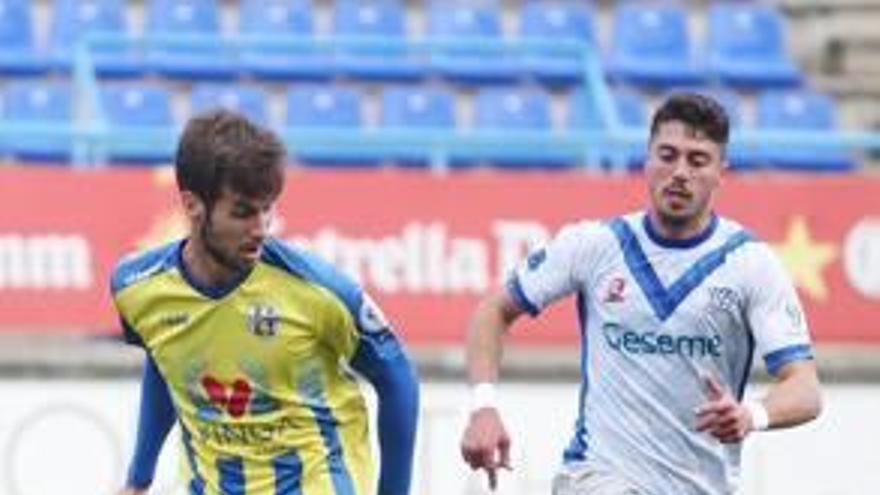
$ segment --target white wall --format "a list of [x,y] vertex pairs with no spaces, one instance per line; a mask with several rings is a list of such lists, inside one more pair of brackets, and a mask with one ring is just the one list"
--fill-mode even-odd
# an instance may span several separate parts
[[[121,481],[132,446],[138,399],[138,384],[134,381],[66,381],[0,380],[0,495],[110,495]],[[791,431],[760,434],[747,447],[744,495],[861,495],[880,492],[880,455],[875,451],[880,442],[880,385],[868,386],[826,386],[826,414],[814,425]],[[513,472],[503,474],[499,495],[549,494],[549,482],[573,423],[576,388],[569,384],[539,385],[518,384],[502,386],[503,411],[514,436]],[[471,475],[459,458],[458,441],[464,417],[459,409],[465,396],[462,386],[446,384],[426,384],[423,390],[424,411],[415,495],[484,494],[482,477]],[[152,495],[183,493],[177,480],[176,447],[165,449]]]

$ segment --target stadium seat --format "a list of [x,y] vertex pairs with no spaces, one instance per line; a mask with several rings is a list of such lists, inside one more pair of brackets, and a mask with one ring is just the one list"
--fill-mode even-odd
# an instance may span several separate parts
[[314,34],[314,25],[313,4],[311,0],[243,0],[240,6],[239,19],[239,32],[244,35],[255,36],[277,37],[280,43],[252,47],[242,50],[240,63],[243,71],[257,78],[269,80],[324,80],[332,78],[334,74],[332,55],[328,52],[322,52],[311,47],[285,45],[283,40],[293,38],[311,38]]
[[[629,88],[618,87],[611,90],[610,95],[613,100],[613,108],[616,112],[619,124],[626,127],[644,129],[649,125],[648,114],[644,100],[640,93]],[[600,130],[607,129],[608,125],[601,113],[593,96],[584,90],[576,90],[570,96],[568,123],[569,129]],[[647,157],[645,143],[640,143],[629,145],[623,145],[619,148],[602,150],[598,158],[601,164],[607,166],[615,166],[623,164],[630,170],[637,170],[642,168]]]
[[[55,65],[64,70],[69,70],[73,62],[73,48],[83,35],[96,32],[111,33],[121,36],[127,34],[123,0],[55,0],[50,30],[52,58]],[[142,59],[135,50],[129,50],[121,47],[93,47],[91,53],[96,72],[101,76],[118,77],[128,77],[141,75],[144,69]]]
[[477,84],[484,83],[511,82],[521,77],[524,67],[518,56],[496,49],[486,47],[483,43],[496,43],[502,39],[499,10],[495,1],[471,2],[464,0],[433,0],[430,4],[428,15],[428,35],[433,38],[465,44],[452,48],[445,48],[436,52],[431,60],[431,69],[443,76],[460,82]]
[[[332,132],[339,131],[347,132],[360,130],[363,125],[362,98],[360,91],[352,87],[326,84],[291,85],[287,95],[287,107],[286,126],[290,132],[324,130]],[[359,151],[353,151],[334,146],[315,148],[306,146],[290,150],[296,160],[306,165],[329,166],[347,166],[374,165],[376,162]]]
[[27,0],[0,0],[0,75],[40,75],[49,71],[51,67],[51,61],[46,52],[38,49],[35,43],[32,25],[31,2]]
[[[338,0],[335,5],[334,30],[336,35],[343,37],[363,37],[388,42],[402,41],[406,39],[406,24],[403,6],[399,0]],[[341,74],[368,80],[412,80],[426,76],[425,54],[410,53],[402,46],[397,47],[387,45],[382,47],[352,47],[340,51],[336,61],[337,68]]]
[[222,49],[222,38],[219,27],[219,12],[216,0],[147,0],[147,33],[159,35],[175,35],[199,38],[199,40],[178,45],[154,47],[148,50],[148,59],[150,67],[166,77],[185,79],[228,79],[237,76],[238,68],[235,63],[236,56],[235,52]]
[[[595,17],[592,5],[587,3],[536,1],[530,1],[521,8],[519,37],[528,40],[557,41],[561,40],[580,42],[596,46]],[[540,80],[548,84],[573,84],[582,80],[585,71],[582,60],[578,57],[548,49],[540,49],[527,57],[528,71]]]
[[451,128],[455,126],[455,104],[453,94],[444,89],[419,86],[392,86],[385,89],[382,96],[382,116],[381,123],[383,127],[402,128]]
[[[0,141],[0,154],[8,154],[20,159],[53,162],[68,161],[71,155],[72,138],[69,131],[73,116],[71,90],[67,84],[30,81],[18,81],[7,84],[2,94],[2,119],[4,124],[15,127],[20,131],[12,139],[7,139],[11,134],[4,134]],[[42,127],[50,134],[40,135],[29,135],[21,131],[31,126]]]
[[529,90],[517,87],[499,87],[497,88],[486,88],[479,91],[475,103],[476,127],[483,129],[502,130],[551,130],[549,97],[545,92],[536,90]]
[[[631,127],[643,127],[647,125],[647,114],[642,96],[636,91],[623,88],[615,88],[609,92],[613,99],[620,125]],[[601,129],[607,126],[593,100],[584,90],[575,90],[570,96],[569,119],[569,127],[576,128]]]
[[277,35],[310,36],[314,33],[313,5],[311,0],[243,0],[239,7],[239,32],[248,35]]
[[193,87],[190,98],[191,114],[200,113],[214,109],[223,108],[239,112],[258,124],[265,125],[269,124],[265,94],[259,87],[235,84],[200,83]]
[[[455,103],[453,94],[448,90],[437,87],[415,86],[391,86],[384,89],[382,96],[382,104],[381,125],[385,132],[408,132],[414,130],[424,131],[433,130],[452,130],[455,126]],[[404,166],[423,166],[429,163],[432,158],[432,150],[420,143],[408,147],[399,142],[394,152],[389,154],[388,158]]]
[[[757,129],[767,131],[814,131],[832,139],[837,128],[835,102],[827,95],[810,90],[803,90],[770,90],[759,95],[757,105]],[[856,164],[843,148],[814,145],[807,140],[795,146],[788,144],[770,144],[760,147],[761,158],[770,163],[774,168],[786,170],[817,171],[845,171],[852,170]]]
[[780,13],[772,6],[762,3],[740,2],[718,2],[710,6],[708,34],[709,68],[711,74],[725,84],[747,86],[790,86],[797,85],[801,79],[800,71],[787,52],[784,37],[784,21]]
[[330,127],[357,128],[362,125],[361,98],[360,92],[356,88],[331,85],[296,85],[289,89],[287,97],[287,125],[293,127]]
[[689,34],[687,13],[684,7],[676,3],[657,0],[650,2],[636,0],[618,4],[614,12],[613,27],[613,43],[609,66],[611,74],[620,81],[626,83],[656,86],[668,86],[701,84],[706,78],[704,67],[693,53]]
[[[547,93],[542,90],[512,86],[482,88],[478,93],[475,100],[475,131],[496,134],[513,134],[524,131],[549,134],[553,132],[550,114],[550,99]],[[573,158],[559,153],[552,149],[542,148],[525,149],[519,148],[514,150],[507,147],[493,147],[481,154],[481,158],[500,168],[513,169],[537,168],[542,169],[556,169],[570,166],[574,163]],[[450,165],[460,167],[473,165],[472,161],[453,156]]]
[[171,95],[164,86],[133,83],[110,85],[101,88],[100,100],[108,126],[115,137],[107,152],[107,157],[110,161],[149,164],[169,161],[172,157],[173,152],[169,142],[174,138],[167,133],[174,125],[171,109]]

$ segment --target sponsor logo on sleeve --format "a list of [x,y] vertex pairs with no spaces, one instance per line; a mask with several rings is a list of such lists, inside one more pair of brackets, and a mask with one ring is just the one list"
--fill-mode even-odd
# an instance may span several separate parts
[[545,261],[547,256],[545,248],[541,248],[528,255],[527,260],[527,265],[529,270],[533,271],[540,267],[541,264]]
[[359,327],[365,332],[374,333],[391,330],[391,325],[379,307],[371,297],[365,293],[363,299],[359,312]]

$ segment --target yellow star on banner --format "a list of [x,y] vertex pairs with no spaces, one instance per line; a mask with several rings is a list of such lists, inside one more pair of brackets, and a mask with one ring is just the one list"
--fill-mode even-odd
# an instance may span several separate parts
[[780,243],[772,244],[773,248],[781,259],[783,264],[791,276],[796,287],[802,290],[805,294],[818,301],[825,301],[828,296],[828,289],[822,274],[824,268],[835,259],[838,251],[836,245],[830,242],[821,242],[812,238],[806,221],[803,216],[795,216],[790,220],[785,239]]

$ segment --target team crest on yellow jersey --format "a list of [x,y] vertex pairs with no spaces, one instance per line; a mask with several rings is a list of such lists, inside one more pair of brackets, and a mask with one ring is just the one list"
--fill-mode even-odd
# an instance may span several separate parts
[[247,322],[248,330],[253,334],[262,337],[272,337],[278,334],[280,323],[280,312],[273,306],[266,303],[256,303],[247,309]]

